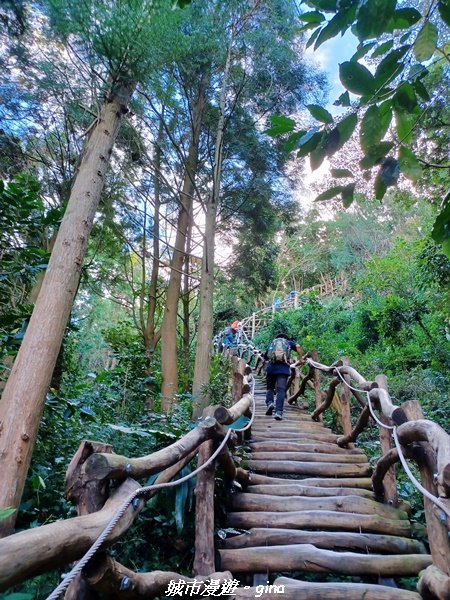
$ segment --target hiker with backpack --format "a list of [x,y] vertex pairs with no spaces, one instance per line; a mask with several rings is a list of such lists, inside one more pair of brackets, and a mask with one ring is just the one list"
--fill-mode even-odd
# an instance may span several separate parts
[[[266,405],[267,405],[266,415],[270,416],[275,412],[274,416],[276,420],[282,420],[283,410],[286,393],[286,387],[288,378],[290,374],[290,362],[291,352],[294,351],[301,357],[303,353],[302,349],[296,342],[292,340],[284,333],[279,333],[272,342],[265,353],[265,357],[268,361],[266,373],[267,373],[266,383],[267,383]],[[275,388],[276,390],[276,403],[274,402]]]

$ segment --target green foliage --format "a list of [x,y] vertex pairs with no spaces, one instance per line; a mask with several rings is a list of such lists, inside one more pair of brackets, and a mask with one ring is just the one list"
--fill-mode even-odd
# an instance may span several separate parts
[[41,197],[39,184],[34,177],[22,173],[8,183],[0,182],[0,241],[2,269],[0,276],[0,356],[10,353],[15,354],[22,341],[32,309],[32,302],[30,295],[38,275],[46,269],[49,256],[47,243],[62,217],[62,210],[48,208]]
[[[441,69],[443,87],[448,87],[448,66],[443,68],[438,65],[443,59],[439,56],[430,66],[429,62],[439,52],[444,58],[448,58],[446,26],[448,19],[448,3],[440,2],[437,10],[428,10],[423,15],[413,6],[397,7],[397,0],[377,0],[341,2],[317,0],[308,0],[305,5],[315,10],[306,12],[299,17],[304,24],[301,30],[310,32],[307,47],[313,44],[315,50],[324,42],[350,29],[358,38],[360,43],[355,54],[339,66],[340,81],[346,90],[334,104],[352,109],[336,126],[331,115],[320,105],[306,106],[315,119],[323,123],[322,128],[315,127],[306,132],[290,122],[288,129],[273,129],[271,135],[291,134],[285,147],[289,151],[297,150],[298,158],[309,156],[313,170],[321,165],[325,157],[332,157],[351,137],[359,121],[360,127],[360,144],[365,155],[360,164],[361,169],[369,170],[380,164],[374,183],[375,198],[382,200],[389,186],[396,185],[400,174],[417,183],[424,174],[422,163],[429,169],[441,169],[440,161],[421,154],[420,145],[415,143],[427,126],[427,113],[435,103],[439,104],[438,95],[433,94],[433,83],[426,78],[430,70]],[[444,252],[450,254],[447,232],[450,221],[444,204],[435,226],[434,239],[443,245]],[[398,143],[384,140],[394,114]],[[353,200],[353,188],[348,187],[341,197],[344,208],[348,208]],[[331,185],[329,193],[325,192],[318,199],[332,199],[340,193],[339,186]],[[448,168],[447,174],[440,177],[440,196],[448,192]],[[448,118],[440,118],[438,128],[442,131],[448,130]],[[431,143],[427,148],[439,158],[439,153]],[[369,68],[359,61],[365,57],[369,57]],[[432,136],[439,140],[440,135],[435,128]],[[418,62],[411,65],[411,52]],[[352,104],[351,94],[359,97]],[[402,36],[397,35],[402,30],[406,31]],[[367,172],[364,177],[369,180],[370,176]]]

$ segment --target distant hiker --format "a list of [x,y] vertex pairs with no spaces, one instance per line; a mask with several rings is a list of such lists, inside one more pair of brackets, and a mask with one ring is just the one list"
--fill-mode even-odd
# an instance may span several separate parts
[[225,348],[231,348],[236,346],[236,337],[239,325],[240,325],[239,321],[235,321],[230,325],[232,326],[227,327],[225,331],[225,336],[223,344]]
[[[303,353],[302,349],[296,342],[292,340],[284,333],[279,333],[274,339],[268,348],[265,354],[265,358],[269,361],[267,365],[267,376],[266,380],[267,386],[266,402],[267,408],[266,415],[271,416],[275,410],[275,420],[282,420],[283,410],[286,393],[286,386],[288,378],[290,374],[290,362],[291,352],[294,351],[301,357]],[[276,406],[274,403],[274,396],[276,388]]]

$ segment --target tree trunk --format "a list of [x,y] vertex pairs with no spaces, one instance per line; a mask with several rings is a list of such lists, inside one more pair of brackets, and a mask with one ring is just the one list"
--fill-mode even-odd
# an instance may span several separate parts
[[194,190],[194,183],[198,167],[198,155],[201,127],[206,106],[206,90],[209,79],[208,75],[203,75],[200,83],[198,97],[194,107],[190,145],[185,168],[185,175],[180,200],[181,205],[177,225],[177,232],[171,264],[171,270],[166,297],[166,303],[163,321],[161,329],[162,377],[162,397],[161,408],[164,413],[171,410],[178,387],[177,354],[177,325],[178,307],[181,285],[182,269],[185,255],[186,243],[190,212]]
[[223,149],[225,126],[225,108],[230,72],[233,37],[231,37],[228,48],[219,103],[219,118],[216,137],[215,152],[215,159],[213,172],[212,191],[206,210],[205,235],[205,243],[203,251],[202,268],[200,287],[200,308],[197,339],[196,356],[194,369],[193,392],[194,399],[193,410],[193,418],[199,418],[209,399],[205,394],[200,395],[200,388],[209,382],[209,375],[213,329],[214,264],[215,235],[216,231],[216,221],[220,192],[221,175],[223,159]]
[[[164,109],[161,117],[157,140],[155,146],[154,169],[154,205],[153,226],[152,269],[148,295],[147,317],[143,333],[146,359],[146,374],[149,378],[152,374],[152,366],[155,348],[160,338],[160,332],[156,330],[157,287],[158,282],[159,270],[160,247],[159,243],[160,229],[160,208],[161,204],[160,183],[161,161],[162,152],[161,145],[163,140],[164,116]],[[149,391],[149,409],[153,411],[154,405],[154,401],[153,397],[150,393],[150,385],[146,387]],[[142,260],[145,261],[145,247]],[[145,279],[142,284],[145,285]]]
[[[3,394],[0,406],[0,471],[2,475],[0,483],[0,508],[19,505],[43,410],[45,398],[59,351],[77,287],[89,237],[107,169],[121,121],[132,92],[132,86],[121,86],[103,107],[98,121],[86,143],[79,169],[75,177],[67,209],[61,224],[41,289],[32,314],[28,328]],[[16,521],[14,517],[0,521],[0,534],[6,535]]]

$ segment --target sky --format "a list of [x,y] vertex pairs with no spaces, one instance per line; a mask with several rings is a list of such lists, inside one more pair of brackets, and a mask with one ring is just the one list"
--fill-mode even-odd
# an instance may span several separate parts
[[[348,30],[344,36],[338,36],[329,40],[324,43],[315,51],[311,48],[307,49],[307,56],[325,71],[328,77],[330,89],[329,94],[328,103],[325,107],[335,118],[346,110],[339,107],[333,106],[333,103],[345,90],[339,79],[339,64],[350,59],[356,50],[358,42],[357,38]],[[306,208],[310,206],[317,194],[313,186],[326,180],[329,175],[329,164],[327,158],[318,170],[312,171],[308,159],[304,161],[305,169],[304,189],[300,192],[300,203]]]

